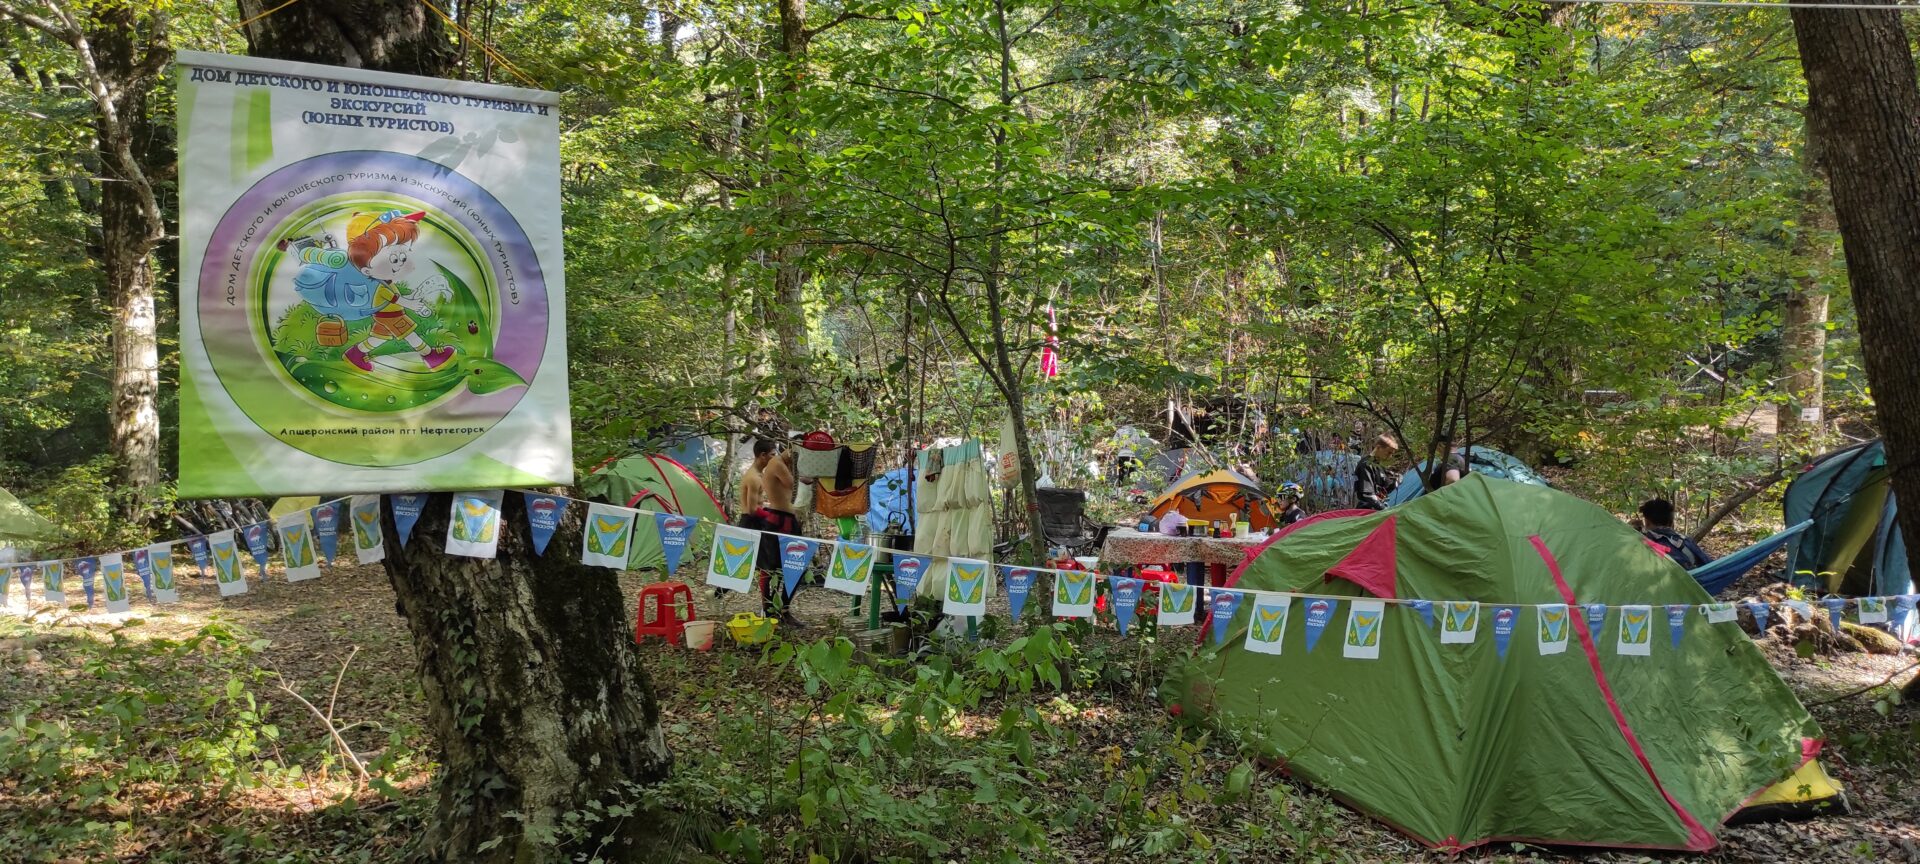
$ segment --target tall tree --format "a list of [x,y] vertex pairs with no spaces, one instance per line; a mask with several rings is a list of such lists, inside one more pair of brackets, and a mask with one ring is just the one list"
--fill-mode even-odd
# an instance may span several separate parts
[[[562,860],[575,842],[618,860],[649,860],[651,822],[636,818],[574,838],[557,834],[562,814],[586,811],[589,801],[609,801],[626,785],[664,778],[671,764],[649,678],[626,632],[625,600],[612,571],[581,566],[565,555],[536,556],[528,540],[522,496],[509,494],[502,516],[499,556],[492,560],[452,558],[437,548],[451,517],[450,495],[433,495],[409,545],[401,546],[389,522],[386,569],[414,641],[423,691],[442,756],[436,814],[419,850],[429,861],[510,862]],[[282,46],[304,60],[422,75],[446,74],[457,58],[439,21],[408,0],[306,0],[297,16],[268,15],[249,24],[248,37],[256,55],[271,56]],[[552,540],[562,549],[579,542],[582,520],[576,511]],[[620,839],[614,848],[599,844],[606,835]],[[363,26],[341,29],[338,21],[360,21]],[[242,13],[259,4],[242,0]]]
[[[1876,412],[1887,447],[1894,493],[1907,501],[1920,501],[1920,341],[1914,338],[1914,322],[1920,319],[1920,124],[1920,89],[1907,33],[1897,10],[1795,8],[1791,11],[1809,94],[1809,125],[1827,171],[1861,336],[1864,364],[1872,385]],[[1920,538],[1920,508],[1902,508],[1899,519],[1906,538]],[[1920,564],[1920,544],[1909,544],[1909,557]],[[1907,690],[1920,690],[1919,678]]]
[[116,461],[117,480],[128,495],[117,502],[118,515],[139,521],[152,517],[152,492],[160,482],[159,361],[153,252],[167,231],[155,184],[155,148],[149,100],[171,56],[168,18],[162,7],[126,0],[113,0],[74,7],[52,0],[28,3],[0,0],[0,15],[42,33],[73,51],[79,82],[92,104],[97,132],[94,145],[103,176],[100,191],[101,260],[112,319],[112,355],[109,448]]

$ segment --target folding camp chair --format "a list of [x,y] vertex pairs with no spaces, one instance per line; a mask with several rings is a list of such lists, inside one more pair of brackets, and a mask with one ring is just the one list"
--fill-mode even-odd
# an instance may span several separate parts
[[1065,547],[1074,555],[1093,554],[1104,540],[1109,528],[1097,525],[1085,516],[1086,493],[1081,490],[1054,488],[1040,488],[1036,490],[1046,541],[1050,547]]

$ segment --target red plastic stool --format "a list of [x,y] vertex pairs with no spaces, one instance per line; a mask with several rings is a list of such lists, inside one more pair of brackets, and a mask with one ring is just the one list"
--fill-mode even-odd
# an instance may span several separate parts
[[[664,582],[646,586],[639,592],[634,640],[638,645],[646,635],[658,635],[671,644],[683,638],[685,622],[693,620],[695,611],[691,589],[683,582]],[[679,612],[682,608],[686,609],[684,618]],[[654,601],[649,607],[650,598]]]

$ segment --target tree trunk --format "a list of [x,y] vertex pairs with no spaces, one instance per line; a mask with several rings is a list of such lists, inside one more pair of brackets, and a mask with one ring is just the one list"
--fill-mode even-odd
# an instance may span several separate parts
[[[800,179],[793,170],[777,167],[785,161],[797,166],[804,164],[803,154],[769,150],[769,157],[776,165],[775,182],[780,185],[774,202],[779,213],[781,236],[787,238],[774,252],[774,293],[770,315],[776,336],[774,364],[783,414],[793,423],[805,416],[802,400],[808,376],[808,322],[804,305],[804,289],[809,277],[802,264],[804,246],[797,239],[802,227],[804,202],[798,190]],[[810,36],[806,30],[806,0],[778,0],[779,22],[779,48],[784,66],[774,108],[773,130],[791,147],[803,147],[797,103],[803,89]]]
[[[1809,126],[1828,176],[1861,335],[1862,350],[1888,455],[1893,492],[1905,501],[1920,501],[1920,355],[1920,340],[1914,339],[1914,322],[1920,319],[1920,125],[1920,91],[1907,35],[1898,11],[1794,8],[1792,15],[1809,93]],[[1920,507],[1906,507],[1898,515],[1906,538],[1920,538]],[[1909,543],[1909,558],[1920,565],[1920,543]]]
[[[451,510],[450,495],[433,495],[406,548],[400,546],[389,515],[386,570],[415,645],[420,680],[441,755],[437,809],[418,849],[428,861],[486,864],[570,860],[573,852],[592,852],[605,835],[618,840],[599,854],[616,861],[659,860],[647,842],[655,824],[639,817],[593,827],[589,836],[547,839],[563,815],[620,798],[625,783],[649,783],[665,777],[671,767],[650,682],[632,642],[626,601],[613,571],[580,566],[571,551],[581,546],[582,515],[577,507],[563,521],[546,556],[535,556],[530,547],[523,496],[509,492],[502,513],[498,556],[492,561],[447,556],[442,549]],[[259,55],[429,75],[445,72],[454,57],[439,23],[415,2],[361,0],[307,0],[249,25],[249,40]],[[336,21],[362,22],[343,31]],[[242,14],[258,3],[242,0]]]
[[433,494],[404,548],[388,514],[387,567],[398,611],[410,624],[430,724],[442,751],[435,816],[419,847],[432,862],[513,862],[555,860],[572,851],[592,851],[604,835],[620,839],[600,853],[616,861],[658,860],[649,842],[652,825],[643,819],[595,827],[588,835],[549,845],[538,839],[567,812],[584,810],[588,800],[616,801],[624,783],[646,783],[664,778],[671,767],[651,684],[630,637],[626,599],[612,571],[580,565],[570,551],[580,548],[585,508],[573,507],[551,540],[548,556],[535,556],[529,541],[523,495],[508,493],[503,507],[498,558],[490,561],[449,556],[443,550],[451,509],[451,495]]
[[1819,169],[1817,149],[1809,135],[1806,185],[1802,193],[1802,214],[1792,256],[1799,271],[1786,298],[1784,327],[1784,364],[1788,377],[1788,399],[1777,411],[1777,433],[1787,452],[1801,452],[1824,428],[1824,353],[1826,344],[1829,297],[1826,279],[1834,257],[1835,216],[1827,195],[1825,179]]
[[165,48],[138,44],[143,28],[133,3],[101,5],[85,35],[100,82],[112,82],[108,96],[116,121],[96,112],[97,147],[106,181],[101,187],[100,204],[102,265],[112,315],[109,450],[114,457],[118,484],[128,494],[115,503],[118,517],[143,523],[153,518],[153,492],[160,483],[160,421],[157,402],[159,357],[152,252],[166,232],[148,176],[152,173],[148,157],[154,137],[147,103],[153,80],[140,72],[148,54]]

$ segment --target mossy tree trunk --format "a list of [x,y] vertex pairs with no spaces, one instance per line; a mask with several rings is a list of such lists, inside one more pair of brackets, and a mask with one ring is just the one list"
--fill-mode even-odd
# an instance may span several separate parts
[[[416,849],[423,860],[465,864],[516,864],[576,860],[576,853],[595,853],[607,861],[659,861],[654,821],[639,815],[592,825],[582,837],[555,831],[565,814],[616,800],[625,784],[654,782],[666,776],[671,764],[649,678],[631,641],[630,607],[613,571],[578,564],[584,517],[579,507],[563,520],[544,557],[532,552],[523,495],[505,496],[498,553],[491,561],[450,556],[443,551],[452,507],[450,494],[434,494],[404,548],[388,514],[386,568],[396,595],[396,611],[408,622],[418,661],[418,671],[441,761],[435,816]],[[415,0],[305,0],[247,25],[251,53],[260,56],[432,76],[448,74],[457,58],[441,22]],[[259,0],[239,0],[240,15],[251,18],[269,7]]]

